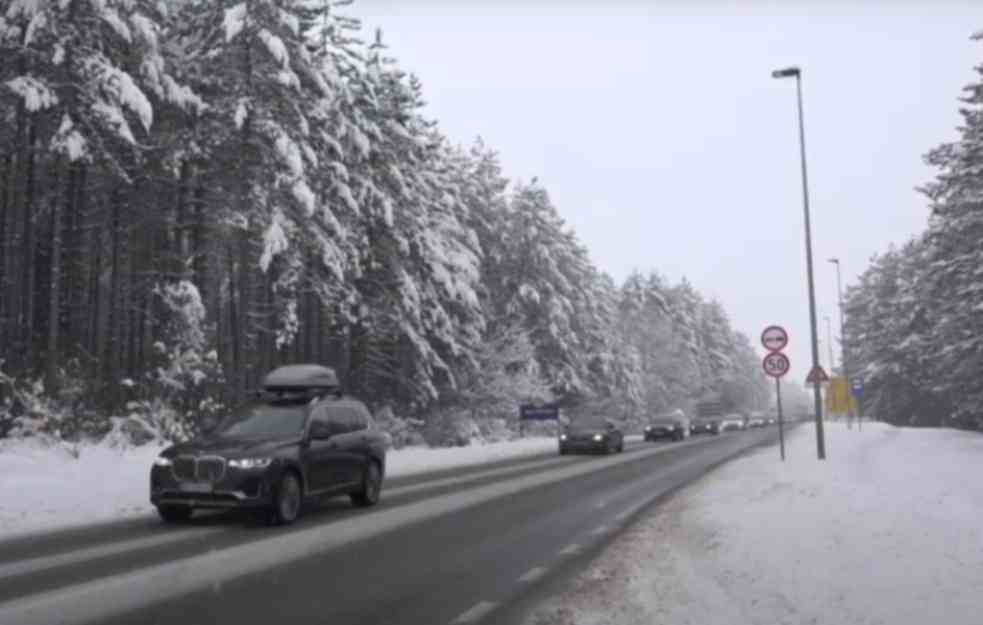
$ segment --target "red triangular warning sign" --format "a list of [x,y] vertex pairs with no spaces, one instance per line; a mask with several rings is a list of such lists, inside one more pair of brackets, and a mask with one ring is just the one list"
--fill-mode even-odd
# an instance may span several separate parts
[[829,382],[829,378],[827,374],[820,365],[815,365],[806,378],[806,382],[810,384],[824,383]]

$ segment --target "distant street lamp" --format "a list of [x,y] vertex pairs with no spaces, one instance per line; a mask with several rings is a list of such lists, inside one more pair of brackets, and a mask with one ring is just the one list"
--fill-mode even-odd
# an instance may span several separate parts
[[[820,366],[819,359],[817,320],[815,302],[811,232],[805,141],[804,120],[802,99],[801,70],[797,66],[772,71],[772,77],[778,79],[794,77],[796,81],[799,128],[801,172],[803,199],[808,286],[813,370],[818,370]],[[822,412],[822,400],[820,384],[816,383],[813,387],[814,395],[814,405],[817,439],[817,455],[820,460],[825,460],[825,443]]]
[[[839,258],[829,258],[829,262],[835,264],[837,269],[837,284],[840,321],[841,364],[842,368],[841,374],[852,387],[852,382],[846,357],[845,336],[844,330],[845,324],[845,315],[841,275],[841,263]],[[848,415],[848,425],[851,423],[854,416],[853,405],[851,402]],[[857,415],[860,418],[862,411]],[[860,422],[858,421],[858,427]]]
[[827,341],[829,357],[829,365],[831,376],[835,366],[833,351],[833,347],[831,335],[831,319],[827,314],[824,318],[826,323],[827,335]]
[[845,348],[844,321],[844,305],[842,289],[841,274],[841,264],[839,258],[830,258],[828,262],[836,265],[837,276],[838,301],[840,320],[840,334],[841,352],[842,376],[849,378]]

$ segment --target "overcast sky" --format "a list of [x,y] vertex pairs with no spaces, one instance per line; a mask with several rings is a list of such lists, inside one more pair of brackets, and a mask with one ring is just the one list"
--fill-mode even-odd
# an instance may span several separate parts
[[868,2],[863,10],[844,2],[690,2],[551,0],[358,0],[350,10],[369,30],[380,26],[395,58],[423,81],[428,113],[454,142],[468,143],[479,135],[500,154],[507,176],[525,180],[538,175],[564,219],[574,228],[599,267],[620,280],[634,269],[655,269],[674,280],[686,276],[702,293],[722,300],[735,326],[755,341],[764,325],[780,323],[790,330],[793,374],[802,380],[811,361],[794,80],[773,81],[771,70],[793,64],[803,67],[806,132],[822,363],[828,366],[824,314],[832,318],[835,343],[838,323],[835,267],[826,261],[832,255],[842,259],[845,283],[853,280],[877,253],[923,229],[927,218],[926,200],[912,189],[934,175],[920,160],[929,147],[956,137],[958,95],[983,57],[983,44],[969,39],[983,24],[983,1]]

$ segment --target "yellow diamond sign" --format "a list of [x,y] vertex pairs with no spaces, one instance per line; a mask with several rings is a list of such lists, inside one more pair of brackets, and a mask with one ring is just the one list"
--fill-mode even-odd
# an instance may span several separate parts
[[852,394],[849,381],[846,377],[839,376],[831,378],[826,394],[827,404],[827,414],[850,414],[852,415],[857,413],[857,406],[856,401]]

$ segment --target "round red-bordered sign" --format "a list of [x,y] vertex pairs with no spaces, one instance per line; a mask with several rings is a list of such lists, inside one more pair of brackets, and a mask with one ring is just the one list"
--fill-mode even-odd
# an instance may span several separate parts
[[771,377],[780,378],[786,375],[790,369],[790,360],[784,353],[778,352],[771,352],[763,358],[762,365],[765,373]]
[[787,331],[783,327],[776,325],[772,325],[765,328],[761,335],[761,343],[765,349],[771,352],[777,352],[782,350],[788,345],[789,339]]

